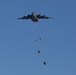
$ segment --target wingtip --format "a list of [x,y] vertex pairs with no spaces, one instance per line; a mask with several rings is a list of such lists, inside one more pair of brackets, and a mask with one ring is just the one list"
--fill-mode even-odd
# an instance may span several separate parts
[[54,19],[54,17],[49,17],[50,19]]
[[17,18],[17,20],[20,20],[22,18]]

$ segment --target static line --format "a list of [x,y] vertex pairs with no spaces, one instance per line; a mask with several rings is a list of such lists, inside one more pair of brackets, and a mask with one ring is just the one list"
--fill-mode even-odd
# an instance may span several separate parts
[[36,25],[36,23],[35,23],[33,28],[33,32],[34,32]]

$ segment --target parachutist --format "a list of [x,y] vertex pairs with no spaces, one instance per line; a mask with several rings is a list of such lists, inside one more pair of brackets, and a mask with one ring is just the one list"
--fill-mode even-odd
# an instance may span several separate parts
[[37,43],[37,40],[36,41]]
[[43,62],[45,66],[46,64],[45,60],[44,62]]
[[41,38],[38,39],[41,40]]
[[40,50],[38,50],[38,53],[40,53]]

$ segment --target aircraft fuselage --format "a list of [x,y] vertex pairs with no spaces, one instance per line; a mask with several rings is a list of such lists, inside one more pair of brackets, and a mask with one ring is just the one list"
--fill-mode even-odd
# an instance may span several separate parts
[[32,12],[31,16],[31,20],[35,22],[38,22],[38,19],[36,13]]

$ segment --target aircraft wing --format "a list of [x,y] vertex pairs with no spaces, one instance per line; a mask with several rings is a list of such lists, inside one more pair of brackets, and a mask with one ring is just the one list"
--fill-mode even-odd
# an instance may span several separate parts
[[29,16],[24,16],[20,18],[16,18],[19,20],[20,19],[24,19],[22,20],[26,19],[30,19],[31,17],[31,15],[27,15]]
[[49,19],[49,18],[53,19],[53,17],[48,17],[44,15],[43,16],[39,14],[38,16],[37,14],[37,18],[42,19]]

